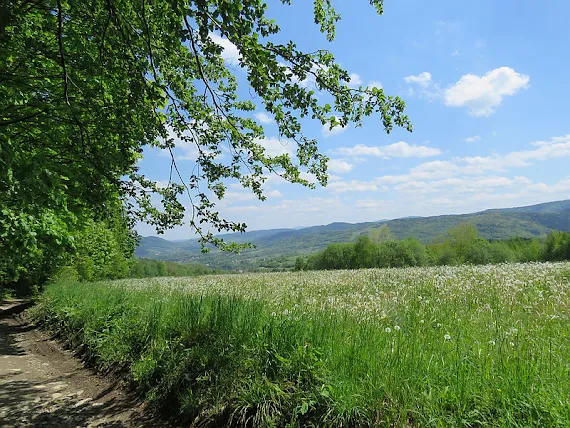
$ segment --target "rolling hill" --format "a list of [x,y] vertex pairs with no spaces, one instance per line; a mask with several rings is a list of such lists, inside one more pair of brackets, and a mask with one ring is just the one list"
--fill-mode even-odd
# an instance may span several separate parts
[[156,237],[143,237],[135,255],[139,257],[167,260],[195,262],[208,265],[215,268],[235,270],[257,267],[279,267],[292,266],[295,258],[299,255],[312,253],[321,250],[331,243],[351,241],[359,235],[386,224],[396,238],[416,237],[422,242],[427,243],[446,233],[448,229],[460,223],[469,222],[477,226],[481,236],[490,240],[505,239],[517,237],[529,238],[544,235],[553,230],[570,231],[570,200],[566,200],[535,205],[503,209],[493,209],[471,214],[405,218],[353,224],[349,223],[335,223],[298,229],[277,229],[247,232],[243,234],[228,234],[223,236],[227,240],[241,243],[250,241],[257,248],[247,250],[239,255],[224,253],[216,249],[207,254],[203,254],[196,239],[175,242]]

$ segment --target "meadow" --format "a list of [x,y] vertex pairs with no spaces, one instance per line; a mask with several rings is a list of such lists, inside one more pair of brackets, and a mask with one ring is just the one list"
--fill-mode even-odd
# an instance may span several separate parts
[[570,426],[570,262],[472,266],[216,275],[188,278],[134,279],[88,283],[60,280],[49,285],[30,316],[64,340],[100,370],[117,372],[127,377],[134,389],[157,409],[200,426]]

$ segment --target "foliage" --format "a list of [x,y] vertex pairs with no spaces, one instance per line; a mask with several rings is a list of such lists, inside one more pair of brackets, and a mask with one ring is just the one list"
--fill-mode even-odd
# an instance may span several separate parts
[[[0,221],[3,249],[29,245],[32,252],[42,252],[55,239],[63,249],[77,217],[105,214],[109,205],[120,201],[126,205],[130,219],[150,222],[160,231],[183,222],[184,204],[191,206],[190,225],[201,237],[201,244],[209,242],[233,251],[242,247],[226,244],[211,231],[245,231],[245,225],[221,218],[215,208],[216,199],[222,199],[229,179],[236,181],[264,200],[263,187],[267,174],[276,173],[291,182],[312,186],[300,173],[312,173],[322,185],[326,184],[326,157],[318,152],[317,141],[304,136],[302,120],[306,117],[328,126],[360,125],[364,117],[376,115],[389,133],[395,125],[412,130],[400,98],[386,95],[381,88],[349,88],[350,76],[326,49],[305,54],[292,42],[281,42],[279,25],[266,16],[267,4],[258,0],[231,2],[225,0],[185,1],[164,0],[133,2],[114,0],[79,1],[75,0],[10,0],[2,2],[0,33],[0,143],[0,203],[3,208]],[[226,63],[215,37],[224,37],[239,50],[239,68],[260,105],[274,118],[280,136],[292,141],[297,150],[293,159],[289,155],[271,156],[263,148],[264,129],[250,117],[256,106],[250,99],[240,98],[234,66]],[[144,147],[163,148],[172,158],[171,177],[164,187],[141,175],[136,166]],[[314,0],[314,20],[329,42],[334,39],[336,22],[341,18],[328,0]],[[189,174],[180,171],[172,152],[177,142],[196,148],[195,168]],[[36,269],[33,261],[14,259],[2,272],[13,279],[20,269]],[[370,0],[378,13],[382,14],[382,0]],[[315,83],[310,88],[300,83],[309,76]],[[229,155],[221,156],[226,147]]]
[[114,204],[108,202],[105,214],[95,215],[87,210],[82,211],[79,217],[69,212],[39,208],[40,215],[34,216],[9,207],[2,210],[10,219],[1,218],[4,234],[0,251],[0,288],[6,287],[14,290],[17,295],[28,295],[41,286],[63,266],[73,266],[79,279],[88,280],[111,278],[122,278],[128,275],[130,260],[133,256],[138,237],[132,232],[130,223],[122,206],[117,200]]
[[110,279],[123,278],[127,277],[129,270],[129,262],[130,254],[121,251],[121,246],[115,235],[105,222],[101,222],[87,221],[85,226],[76,236],[76,250],[72,259],[72,264],[77,271],[80,279],[86,281],[90,281],[104,279]]
[[[77,279],[83,281],[93,281],[105,279],[136,278],[142,278],[172,276],[176,277],[201,275],[214,273],[215,271],[205,266],[197,264],[171,262],[145,259],[137,259],[132,257],[132,250],[129,246],[132,236],[122,234],[127,230],[123,226],[112,230],[107,222],[91,222],[76,236],[76,249],[68,267],[75,271]],[[124,238],[128,240],[128,245],[123,242]],[[118,231],[119,235],[113,232]]]
[[180,277],[193,276],[216,273],[217,272],[205,266],[195,264],[171,262],[147,259],[136,259],[131,262],[129,275],[128,276],[132,278],[168,277]]
[[568,315],[570,291],[570,266],[568,262],[474,266],[206,276],[180,279],[128,280],[92,284],[58,283],[48,287],[34,316],[103,370],[123,366],[137,393],[169,415],[180,415],[199,426],[560,426],[568,426],[570,401]]
[[306,257],[299,256],[295,262],[294,270],[319,270],[427,266],[461,265],[465,264],[478,265],[498,263],[561,260],[570,260],[570,233],[554,231],[544,238],[503,240],[490,242],[478,236],[477,228],[473,224],[465,223],[451,228],[446,235],[425,246],[416,239],[408,238],[401,241],[390,240],[375,243],[366,235],[360,235],[354,243],[330,244],[325,250]]
[[570,233],[560,232],[552,232],[552,233],[547,236],[545,243],[545,260],[566,260],[570,259]]
[[[42,284],[68,257],[67,252],[73,248],[73,237],[70,230],[75,223],[75,218],[71,213],[62,214],[55,208],[34,207],[33,210],[25,211],[9,203],[2,197],[6,195],[0,188],[0,253],[0,295],[5,287],[14,289],[18,295],[30,293],[37,284]],[[0,187],[4,185],[0,177]]]
[[377,244],[386,241],[391,241],[396,239],[390,230],[387,224],[382,224],[380,227],[371,229],[368,234],[370,238],[373,242]]
[[478,231],[476,226],[470,223],[461,223],[456,226],[448,230],[447,242],[453,249],[457,259],[460,264],[468,261],[468,251],[477,246]]

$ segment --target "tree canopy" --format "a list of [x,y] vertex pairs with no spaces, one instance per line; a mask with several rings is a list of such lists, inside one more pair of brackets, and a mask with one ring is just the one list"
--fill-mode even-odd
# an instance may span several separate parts
[[[62,248],[73,248],[73,231],[87,218],[96,220],[117,212],[117,206],[124,206],[128,220],[150,222],[160,231],[183,223],[184,205],[191,207],[190,225],[202,238],[203,243],[211,242],[227,249],[235,248],[218,239],[213,232],[245,230],[246,225],[219,217],[214,202],[223,198],[229,180],[235,180],[264,200],[263,184],[268,174],[276,174],[293,183],[311,186],[302,173],[312,173],[320,184],[326,185],[326,156],[319,152],[317,141],[304,135],[302,123],[305,117],[329,126],[360,125],[365,116],[377,115],[387,133],[397,126],[412,130],[401,98],[386,95],[381,87],[349,87],[350,77],[329,51],[302,52],[293,41],[278,43],[279,25],[267,16],[267,6],[263,0],[6,0],[0,6],[0,238],[3,252],[11,250],[11,261],[0,267],[3,276],[17,277],[16,271],[27,263],[35,250],[45,258],[49,248],[59,255]],[[171,155],[170,180],[165,187],[143,176],[136,167],[145,147],[159,147]],[[263,147],[264,128],[250,114],[261,107],[274,118],[280,137],[296,142],[296,155],[271,156]],[[335,24],[340,18],[330,0],[314,0],[314,21],[329,42],[335,38]],[[257,102],[239,96],[236,71],[224,61],[220,38],[229,40],[239,50],[239,65]],[[190,171],[179,170],[173,151],[177,140],[196,147],[195,167]],[[381,15],[383,0],[369,0],[372,7]],[[308,76],[314,83],[310,86],[301,84]],[[280,0],[288,6],[292,0]]]

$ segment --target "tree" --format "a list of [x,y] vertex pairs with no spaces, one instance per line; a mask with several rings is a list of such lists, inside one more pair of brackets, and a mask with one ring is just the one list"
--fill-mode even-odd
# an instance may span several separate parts
[[483,238],[478,237],[471,241],[465,249],[464,253],[459,253],[462,259],[463,263],[478,265],[487,264],[494,262],[493,255],[494,255],[493,248],[489,241],[488,241]]
[[383,225],[377,228],[370,229],[369,235],[370,239],[376,244],[387,241],[391,241],[396,240],[394,236],[387,225],[383,223]]
[[369,268],[374,267],[374,259],[376,251],[376,245],[372,241],[368,235],[359,235],[354,244],[354,259],[353,268]]
[[448,230],[448,241],[455,254],[458,261],[461,264],[465,263],[468,251],[476,243],[478,236],[478,231],[476,226],[471,223],[461,223]]
[[357,257],[355,245],[351,243],[332,243],[323,251],[322,258],[322,264],[320,267],[323,269],[349,269],[353,267],[355,257]]
[[[160,0],[144,1],[110,0],[5,0],[0,6],[0,199],[0,237],[3,255],[16,245],[37,245],[40,253],[74,246],[68,241],[72,231],[87,218],[105,218],[109,206],[123,203],[131,220],[153,223],[159,232],[183,223],[184,203],[190,207],[190,225],[201,237],[201,243],[213,243],[225,249],[239,249],[216,238],[214,231],[244,231],[247,225],[220,218],[214,202],[223,198],[229,180],[236,180],[263,201],[266,175],[277,174],[291,182],[311,187],[302,172],[313,174],[321,185],[327,184],[326,157],[318,151],[317,141],[303,135],[302,118],[310,118],[328,126],[360,124],[365,116],[378,115],[387,133],[396,125],[411,130],[402,99],[386,95],[381,88],[349,88],[350,77],[327,50],[304,53],[293,42],[277,43],[279,25],[266,16],[266,3],[260,0]],[[296,155],[270,156],[260,142],[264,136],[263,128],[250,117],[257,105],[238,96],[237,79],[222,57],[223,47],[215,41],[221,37],[234,44],[239,52],[239,65],[259,103],[274,119],[281,137],[296,143]],[[172,158],[169,184],[163,187],[141,175],[136,167],[145,146],[163,148]],[[330,42],[335,38],[335,24],[340,18],[329,0],[314,0],[314,21]],[[180,171],[173,153],[176,140],[196,147],[195,168],[189,172]],[[35,262],[22,254],[22,259],[3,269],[4,278],[18,278],[16,272]],[[381,14],[383,0],[370,0],[370,4]],[[300,83],[309,76],[315,82],[311,88]]]
[[547,235],[545,242],[544,259],[550,261],[557,261],[566,260],[570,259],[570,233],[559,231],[553,231]]

